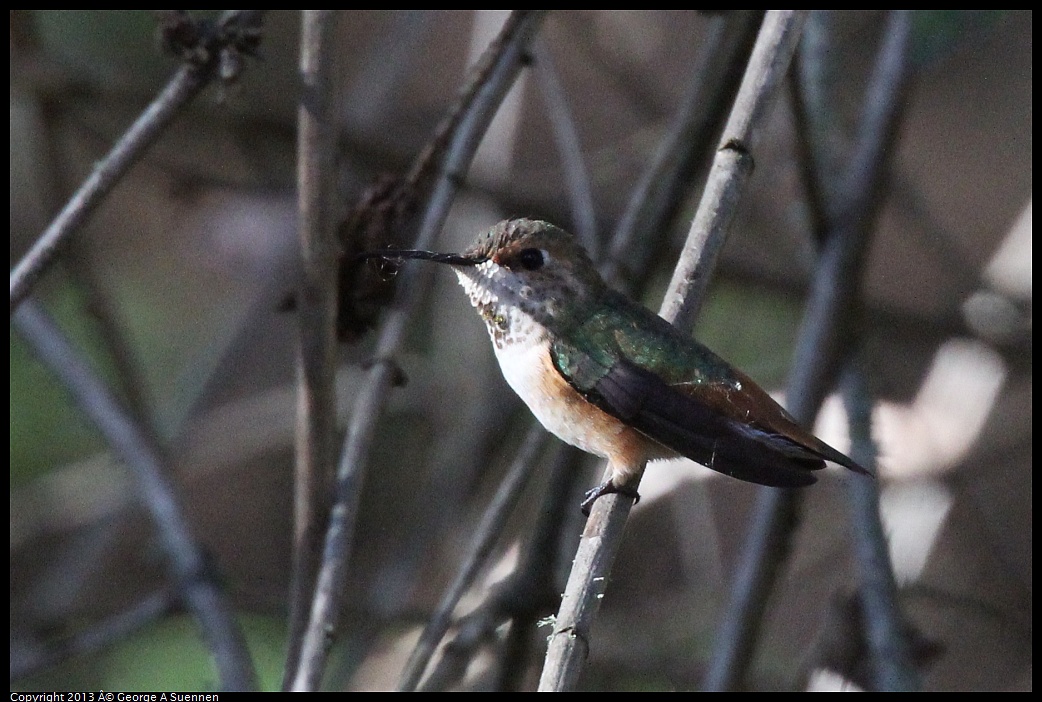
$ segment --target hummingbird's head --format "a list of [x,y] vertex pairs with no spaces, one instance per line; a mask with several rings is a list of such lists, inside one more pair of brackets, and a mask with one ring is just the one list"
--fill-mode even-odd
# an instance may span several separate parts
[[464,252],[457,254],[412,250],[387,250],[364,252],[359,258],[405,258],[427,260],[452,266],[471,301],[486,323],[495,345],[501,348],[505,344],[555,331],[582,321],[580,316],[588,301],[603,291],[606,287],[584,249],[572,235],[547,222],[527,219],[500,221]]
[[454,265],[454,270],[471,301],[486,323],[497,346],[509,341],[512,335],[532,333],[534,323],[550,331],[582,321],[577,316],[588,299],[602,290],[605,285],[585,251],[572,235],[547,222],[527,219],[502,221],[479,238],[461,257],[473,263],[469,265]]

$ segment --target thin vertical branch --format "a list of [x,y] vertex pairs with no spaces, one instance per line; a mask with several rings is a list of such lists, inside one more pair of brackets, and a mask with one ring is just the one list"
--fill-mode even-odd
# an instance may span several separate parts
[[754,167],[752,149],[792,57],[806,16],[806,12],[786,11],[771,11],[766,16],[739,92],[716,154],[704,192],[669,287],[669,292],[659,313],[683,331],[689,331],[693,326],[741,197]]
[[827,209],[834,205],[836,187],[843,174],[842,156],[849,148],[844,130],[840,126],[840,117],[832,106],[832,94],[827,88],[839,79],[834,75],[836,62],[829,57],[840,49],[833,26],[836,10],[822,10],[812,13],[806,24],[791,82],[796,120],[796,143],[800,158],[799,163],[811,220],[819,231],[813,232],[819,241],[825,232],[821,230],[831,217]]
[[[834,385],[841,361],[850,346],[856,311],[861,270],[880,200],[886,158],[894,142],[909,75],[906,53],[909,34],[909,16],[900,12],[891,13],[873,75],[865,97],[858,137],[848,164],[838,181],[833,200],[819,209],[830,218],[822,224],[824,246],[818,260],[797,347],[787,395],[788,409],[801,424],[811,422],[828,389]],[[764,489],[759,494],[729,601],[725,609],[704,688],[710,690],[734,689],[745,673],[759,631],[765,603],[788,552],[800,502],[795,491]],[[848,480],[864,480],[851,475]]]
[[202,39],[194,60],[181,67],[162,91],[120,139],[106,157],[99,162],[91,174],[12,271],[10,278],[10,310],[12,314],[43,274],[57,258],[66,240],[81,228],[122,178],[141,157],[182,108],[188,103],[219,73],[220,55],[224,44],[233,44],[241,39],[237,32],[254,32],[260,21],[259,11],[242,11],[227,12],[221,19],[215,32]]
[[660,143],[652,161],[643,172],[615,229],[608,255],[600,270],[610,284],[620,284],[623,277],[638,281],[642,276],[634,274],[645,267],[649,257],[671,221],[697,166],[708,161],[714,145],[713,139],[727,115],[736,93],[762,18],[761,11],[739,11],[712,17],[706,38],[692,69],[690,81],[667,133]]
[[[788,11],[772,11],[766,17],[737,97],[686,245],[660,313],[683,330],[689,330],[712,268],[725,238],[738,200],[752,167],[751,151],[782,77],[786,71],[799,35],[804,13]],[[538,689],[546,691],[574,689],[588,656],[590,629],[606,585],[633,499],[612,493],[595,502],[580,543],[550,641]]]
[[290,617],[285,685],[290,682],[290,671],[295,670],[321,555],[323,534],[330,508],[335,453],[336,403],[334,388],[336,353],[335,322],[337,305],[336,277],[338,249],[332,217],[335,140],[332,87],[335,10],[302,12],[300,67],[302,90],[298,112],[298,221],[302,268],[296,299],[299,323],[297,362],[297,416],[295,450],[294,543],[289,603]]
[[[862,581],[861,595],[868,645],[872,657],[876,689],[883,691],[916,691],[922,682],[913,662],[911,648],[898,604],[897,587],[879,511],[879,484],[874,481],[852,479],[848,487],[856,553]],[[909,48],[911,42],[912,22],[909,11],[891,11],[888,17],[876,72],[866,97],[865,123],[855,148],[850,169],[837,196],[838,202],[852,202],[866,188],[873,202],[878,203],[891,145],[895,142],[911,74]],[[856,460],[874,458],[875,448],[870,436],[871,405],[860,369],[855,366],[845,376],[845,398],[851,423],[852,454]],[[837,212],[847,226],[863,212]]]
[[[387,398],[387,391],[396,375],[393,358],[401,344],[421,294],[417,268],[406,268],[400,277],[396,305],[388,314],[377,342],[376,359],[357,398],[338,467],[333,505],[314,597],[299,664],[293,673],[291,690],[312,690],[317,688],[324,670],[330,643],[343,597],[343,586],[353,538],[365,468],[377,421]],[[524,54],[545,13],[541,11],[514,11],[496,42],[497,55],[491,72],[462,109],[462,116],[447,137],[448,147],[431,196],[423,216],[415,246],[428,249],[442,226],[483,134],[522,66]]]
[[[913,659],[913,647],[899,607],[898,587],[894,575],[886,534],[880,517],[879,504],[879,482],[853,478],[846,483],[851,515],[851,534],[860,575],[860,598],[867,646],[872,662],[874,689],[878,691],[918,691],[921,686],[921,679]],[[876,449],[871,434],[872,397],[868,389],[863,370],[855,356],[846,367],[841,381],[850,427],[852,459],[871,469],[875,467]]]
[[258,685],[242,632],[236,621],[233,607],[217,583],[217,578],[201,548],[195,541],[176,492],[165,457],[150,436],[124,408],[67,339],[49,315],[36,303],[25,301],[12,320],[20,333],[33,347],[38,357],[56,376],[88,418],[95,424],[115,451],[124,459],[133,472],[142,502],[152,518],[180,595],[198,622],[216,663],[222,687],[227,690],[254,690]]
[[534,73],[540,86],[564,175],[575,233],[595,260],[599,257],[596,214],[588,170],[585,166],[577,128],[569,107],[567,98],[546,40],[541,38],[534,43]]

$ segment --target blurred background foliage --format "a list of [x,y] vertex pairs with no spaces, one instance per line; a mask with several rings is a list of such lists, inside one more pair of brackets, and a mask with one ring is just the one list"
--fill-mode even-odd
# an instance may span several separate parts
[[[1031,12],[916,12],[916,78],[865,278],[864,353],[884,416],[881,476],[896,504],[936,515],[930,546],[905,591],[910,616],[940,651],[925,670],[928,689],[1031,689],[1031,644]],[[265,690],[279,687],[291,527],[294,319],[277,308],[294,283],[298,12],[276,11],[266,15],[262,47],[235,84],[212,86],[181,115],[101,207],[35,293],[128,403],[155,427],[176,467],[191,520],[237,600]],[[12,330],[10,345],[11,689],[213,689],[216,683],[196,632],[184,615],[159,611],[110,643],[67,658],[60,644],[166,587],[159,556],[125,470]],[[391,399],[365,490],[345,629],[327,685],[354,689],[392,687],[415,626],[436,600],[526,418],[497,373],[483,328],[451,280],[439,278],[401,363],[411,382]],[[11,11],[11,260],[16,262],[70,195],[177,67],[157,49],[155,17],[147,11]],[[589,686],[606,689],[685,688],[697,683],[750,501],[749,492],[693,469],[661,504],[650,481],[608,594]],[[542,29],[577,123],[602,239],[606,241],[682,95],[710,18],[683,11],[558,11]],[[345,11],[338,22],[339,187],[344,211],[375,176],[405,170],[456,93],[468,64],[503,20],[495,11]],[[773,391],[783,390],[813,255],[788,98],[780,101],[696,336]],[[537,88],[523,78],[475,165],[438,247],[456,251],[500,218],[531,215],[572,227],[557,155]],[[850,587],[839,479],[822,484],[803,526],[808,535],[778,597],[788,613],[774,616],[751,688],[791,686],[791,670],[808,662],[829,594]],[[833,15],[836,116],[852,124],[875,43],[876,13],[850,13]],[[696,177],[643,289],[645,303],[656,308],[699,196]],[[967,350],[931,416],[915,413],[951,342]],[[337,391],[347,411],[372,338],[342,349]]]

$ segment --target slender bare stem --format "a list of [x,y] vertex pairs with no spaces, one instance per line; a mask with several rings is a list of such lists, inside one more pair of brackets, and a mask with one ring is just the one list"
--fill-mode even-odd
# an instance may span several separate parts
[[754,167],[752,149],[792,57],[806,16],[806,12],[788,11],[771,11],[766,16],[739,92],[724,132],[699,206],[660,313],[681,330],[690,331],[699,311],[720,251],[728,233],[739,201]]
[[[799,422],[810,423],[828,389],[834,385],[845,353],[849,350],[856,311],[861,268],[881,194],[885,159],[894,141],[909,74],[904,54],[908,39],[907,14],[892,14],[870,86],[866,93],[858,139],[843,174],[826,177],[819,173],[813,182],[839,182],[837,189],[816,194],[822,204],[817,210],[829,219],[819,224],[824,245],[818,260],[797,347],[787,395],[788,409]],[[799,499],[793,491],[762,489],[757,500],[748,537],[738,567],[704,686],[705,690],[731,690],[740,682],[749,663],[762,619],[764,604],[788,552],[791,535],[799,509]]]
[[[908,629],[903,619],[886,535],[880,518],[878,481],[857,478],[846,481],[851,515],[851,534],[861,579],[860,598],[868,650],[872,658],[874,689],[881,691],[915,691],[921,689],[921,677],[914,663]],[[850,422],[851,457],[863,465],[873,469],[876,457],[876,448],[871,435],[872,397],[867,386],[864,371],[855,358],[847,365],[842,378],[843,397]]]
[[[742,84],[690,234],[661,313],[683,330],[690,330],[695,311],[732,219],[734,209],[752,166],[751,150],[770,103],[793,54],[804,13],[772,10],[766,17]],[[574,689],[588,656],[590,629],[606,585],[633,499],[613,493],[595,502],[580,543],[550,641],[539,686],[542,691]]]
[[762,15],[761,11],[743,11],[712,18],[705,42],[700,49],[691,73],[691,78],[668,131],[634,189],[613,235],[609,254],[600,269],[610,283],[618,285],[625,276],[634,281],[642,278],[634,272],[645,267],[649,251],[657,250],[696,168],[709,160],[715,137],[738,88],[742,71],[746,65]]
[[[317,688],[324,670],[330,641],[342,600],[344,579],[351,549],[365,467],[377,420],[381,415],[394,375],[393,358],[400,346],[422,292],[416,278],[421,272],[414,267],[406,269],[400,277],[397,304],[388,314],[377,343],[376,362],[370,370],[364,386],[357,397],[338,467],[333,505],[315,592],[299,665],[293,675],[291,690],[312,690]],[[542,11],[516,11],[507,22],[496,45],[498,53],[486,80],[473,92],[473,99],[464,106],[463,115],[448,139],[449,146],[430,199],[424,212],[415,248],[428,250],[442,226],[483,134],[522,66],[522,58],[544,15]]]
[[596,212],[588,170],[585,165],[577,127],[568,105],[568,100],[553,61],[551,52],[545,40],[541,38],[534,43],[534,72],[542,93],[564,174],[575,233],[596,261],[599,256],[600,241],[597,236]]
[[256,690],[257,681],[242,632],[235,618],[234,609],[217,583],[217,578],[201,548],[193,537],[164,456],[151,437],[125,409],[69,341],[48,314],[36,303],[27,300],[16,313],[13,320],[18,331],[33,347],[38,357],[57,377],[76,403],[133,471],[141,500],[153,520],[181,597],[198,622],[216,663],[223,688],[227,690]]
[[297,363],[297,413],[295,451],[294,544],[289,601],[289,646],[283,684],[287,686],[298,661],[320,559],[324,531],[330,508],[334,466],[336,417],[334,386],[336,354],[335,322],[336,316],[336,277],[338,248],[332,221],[335,136],[332,109],[333,37],[336,12],[315,10],[302,12],[300,71],[303,85],[298,115],[298,187],[299,233],[302,269],[296,297],[299,320]]
[[[10,278],[10,310],[12,314],[47,269],[57,258],[65,241],[82,227],[105,198],[162,132],[177,113],[201,91],[218,73],[217,50],[210,46],[211,59],[203,63],[189,63],[179,69],[163,90],[119,140],[105,158],[98,162],[91,174],[12,271]],[[221,18],[222,26],[228,27],[240,21],[253,22],[256,11],[236,11]]]
[[12,271],[10,279],[10,309],[12,314],[45,271],[56,259],[64,242],[81,227],[123,176],[138,160],[176,114],[179,109],[186,104],[206,85],[207,81],[194,67],[181,68],[160,94],[117,143],[107,157],[98,163],[92,173]]
[[[862,580],[861,597],[869,650],[872,656],[876,689],[883,691],[915,691],[921,688],[921,680],[912,658],[911,646],[901,614],[888,544],[879,513],[879,484],[875,481],[854,478],[848,482],[855,550]],[[849,202],[866,190],[876,203],[886,169],[886,154],[895,140],[910,77],[909,54],[911,19],[908,11],[892,11],[889,15],[875,73],[865,99],[865,121],[840,198]],[[871,439],[871,403],[860,367],[848,367],[844,384],[852,437],[852,456],[874,460],[875,447]]]

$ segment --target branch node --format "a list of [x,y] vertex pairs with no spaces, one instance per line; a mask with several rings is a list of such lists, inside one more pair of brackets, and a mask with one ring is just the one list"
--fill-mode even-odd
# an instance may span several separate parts
[[741,157],[752,157],[751,151],[741,138],[733,137],[729,139],[720,147],[719,151],[734,151]]
[[389,356],[372,357],[364,361],[360,366],[365,370],[370,370],[381,364],[386,364],[391,372],[391,384],[395,387],[404,387],[408,382],[408,376],[397,361],[393,358]]
[[176,57],[200,72],[207,72],[216,67],[221,81],[226,84],[234,82],[241,72],[243,56],[255,56],[261,40],[261,27],[262,13],[258,11],[240,11],[223,15],[217,20],[196,19],[184,10],[156,11],[158,24],[158,39],[162,51]]

